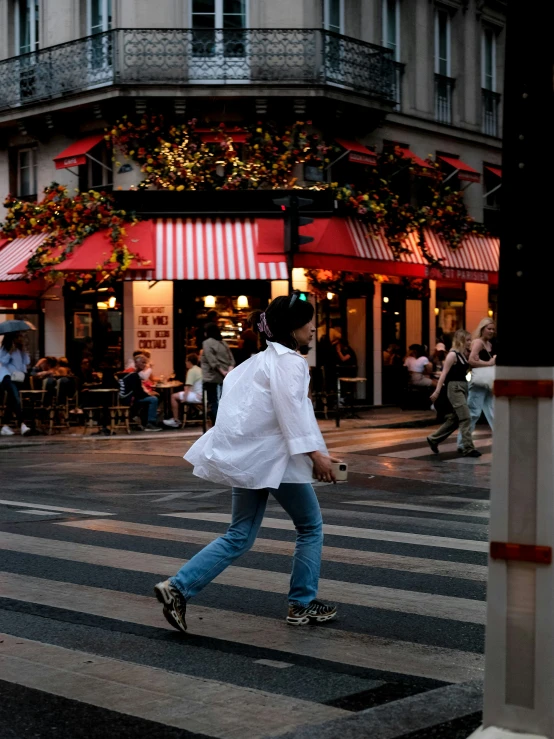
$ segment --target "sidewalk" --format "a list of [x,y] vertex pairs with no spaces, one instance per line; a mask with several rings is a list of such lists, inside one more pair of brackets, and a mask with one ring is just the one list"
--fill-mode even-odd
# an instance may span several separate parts
[[[137,441],[186,438],[195,438],[201,435],[201,426],[196,426],[186,430],[165,429],[161,432],[148,432],[134,431],[129,435],[122,431],[112,436],[99,436],[89,429],[85,435],[81,427],[77,427],[69,432],[58,433],[51,436],[40,435],[0,437],[0,450],[26,446],[41,446],[71,441],[87,443],[91,442],[110,443],[121,441]],[[317,420],[322,433],[336,432],[348,434],[348,430],[378,428],[414,428],[430,426],[436,424],[436,416],[434,412],[428,411],[403,411],[398,408],[387,407],[361,411],[358,418],[341,418],[340,427],[337,429],[334,417]]]

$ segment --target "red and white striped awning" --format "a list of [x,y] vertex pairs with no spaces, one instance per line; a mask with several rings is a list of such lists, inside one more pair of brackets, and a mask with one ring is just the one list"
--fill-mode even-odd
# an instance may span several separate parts
[[426,242],[430,251],[434,257],[441,260],[442,266],[460,270],[469,270],[485,272],[499,272],[499,239],[491,237],[472,235],[467,236],[456,250],[449,247],[443,238],[431,230],[425,229]]
[[[370,259],[382,261],[390,261],[394,258],[393,253],[383,234],[376,235],[369,232],[367,228],[357,219],[349,218],[347,221],[348,229],[352,238],[358,258]],[[423,265],[427,263],[423,258],[418,246],[419,240],[417,234],[412,232],[405,241],[405,247],[410,251],[401,253],[399,261],[406,264],[410,264]]]
[[14,281],[19,280],[24,276],[24,272],[16,273],[11,273],[11,270],[19,264],[25,265],[28,260],[35,252],[46,238],[48,234],[43,233],[22,238],[18,238],[11,241],[0,241],[0,281]]
[[155,280],[202,280],[287,279],[286,261],[264,262],[258,260],[257,255],[258,228],[255,220],[242,218],[214,219],[195,218],[191,219],[157,220],[155,240],[156,246],[156,261]]

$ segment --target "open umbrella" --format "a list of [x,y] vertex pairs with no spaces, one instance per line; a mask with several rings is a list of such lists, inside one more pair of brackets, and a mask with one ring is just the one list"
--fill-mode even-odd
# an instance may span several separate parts
[[11,333],[34,330],[36,330],[35,326],[28,321],[20,320],[8,320],[0,323],[0,335]]

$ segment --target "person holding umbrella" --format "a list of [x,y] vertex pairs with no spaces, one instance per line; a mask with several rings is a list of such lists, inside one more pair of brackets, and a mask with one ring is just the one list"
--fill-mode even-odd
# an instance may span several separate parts
[[0,325],[0,334],[4,334],[4,338],[0,348],[0,392],[8,394],[2,428],[0,430],[0,435],[5,436],[14,435],[14,431],[8,425],[13,412],[22,435],[29,433],[31,429],[23,422],[22,408],[18,385],[23,383],[30,363],[30,358],[24,347],[23,331],[32,329],[31,324],[23,321],[6,321]]

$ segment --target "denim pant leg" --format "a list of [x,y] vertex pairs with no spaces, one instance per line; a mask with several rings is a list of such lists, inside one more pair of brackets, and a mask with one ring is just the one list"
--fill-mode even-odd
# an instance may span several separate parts
[[149,396],[138,401],[139,404],[143,405],[147,405],[147,424],[155,424],[157,420],[158,401],[157,397],[153,396]]
[[0,384],[0,392],[6,392],[7,394],[5,412],[3,422],[4,424],[8,424],[11,418],[12,411],[15,416],[16,420],[19,425],[23,422],[23,417],[22,406],[18,386],[12,381],[10,376],[6,375]]
[[[473,432],[482,412],[486,393],[489,392],[486,388],[474,385],[470,385],[469,388],[467,405],[468,405],[470,416],[470,431]],[[457,440],[458,451],[462,449],[462,436],[460,431]]]
[[318,500],[312,485],[308,483],[282,483],[278,489],[270,491],[291,518],[295,526],[297,533],[296,544],[293,559],[289,593],[288,598],[289,602],[307,605],[317,597],[323,540],[323,529],[322,518]]
[[485,393],[483,401],[482,411],[492,431],[494,426],[494,396],[492,391],[488,389],[485,389]]
[[171,580],[188,601],[221,573],[229,564],[251,548],[255,540],[264,515],[269,492],[265,489],[256,490],[241,488],[232,488],[232,521],[226,533],[213,541],[188,561]]

